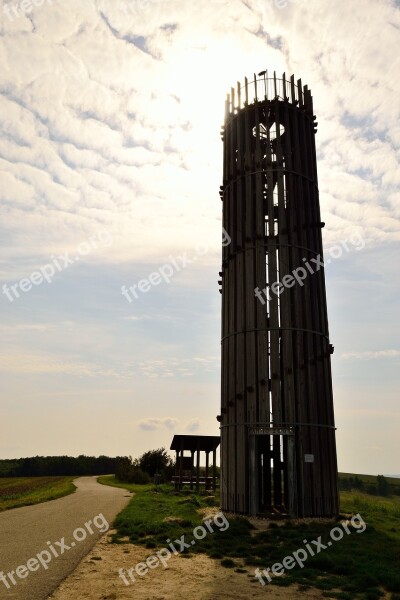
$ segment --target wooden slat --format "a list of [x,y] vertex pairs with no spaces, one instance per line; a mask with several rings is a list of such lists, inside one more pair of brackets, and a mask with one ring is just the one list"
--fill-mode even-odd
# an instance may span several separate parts
[[[299,128],[298,121],[300,113],[296,108],[291,114],[291,146],[293,150],[293,158],[292,165],[295,175],[292,179],[292,185],[291,194],[287,201],[287,209],[290,216],[290,226],[288,230],[288,239],[290,246],[291,266],[293,270],[301,266],[301,234],[302,222],[298,208],[303,202],[302,189],[299,175],[301,168],[301,152],[299,138]],[[300,331],[293,331],[294,375],[296,422],[305,423],[307,419],[304,404],[304,398],[306,398],[303,335]],[[296,439],[297,478],[299,491],[297,510],[299,516],[304,516],[305,500],[303,491],[305,487],[303,464],[303,439],[304,433],[301,428],[297,428]],[[302,327],[302,306],[303,300],[300,286],[296,283],[292,290],[292,327],[298,329]]]
[[265,78],[265,100],[268,100],[268,73],[267,69],[264,76]]
[[[244,226],[245,230],[245,240],[244,244],[245,250],[245,311],[244,318],[246,333],[245,339],[246,381],[246,386],[253,385],[256,380],[256,335],[254,331],[256,327],[256,299],[254,293],[256,285],[256,278],[254,252],[255,236],[255,180],[253,174],[256,168],[255,162],[253,128],[254,124],[254,106],[245,112],[245,131],[247,132],[245,142],[246,170],[246,192]],[[255,510],[255,500],[253,496],[258,488],[256,481],[256,464],[254,436],[249,436],[248,441],[249,446],[248,469],[248,487],[251,491],[249,501],[251,510]],[[257,422],[256,401],[256,394],[252,392],[248,393],[246,388],[245,398],[246,420],[249,424]]]
[[301,79],[298,79],[297,84],[298,89],[298,93],[299,107],[302,108],[303,108],[304,103],[303,102],[303,96],[302,83]]
[[[234,400],[236,393],[236,386],[235,369],[231,367],[236,364],[236,340],[235,331],[237,292],[236,270],[235,263],[235,256],[237,244],[236,233],[236,200],[235,195],[236,189],[233,183],[236,178],[236,117],[233,117],[231,124],[231,136],[230,143],[231,161],[229,195],[229,228],[232,233],[229,257],[230,256],[228,269],[229,275],[229,289],[228,293],[229,309],[229,324],[228,333],[230,336],[228,340],[230,364],[228,375],[229,387],[228,402]],[[229,461],[228,470],[228,493],[230,505],[236,510],[235,500],[236,488],[236,431],[235,424],[236,420],[235,407],[228,407],[228,421],[229,429],[228,440],[229,456],[233,458]],[[234,99],[235,93],[232,87],[231,92],[232,101],[234,107]]]
[[[255,223],[255,234],[254,238],[255,254],[256,286],[261,290],[266,289],[265,229],[265,207],[263,194],[265,177],[263,172],[264,166],[264,162],[260,132],[260,128],[263,123],[261,117],[261,113],[257,106],[255,109],[255,121],[258,132],[255,142]],[[267,322],[267,306],[266,299],[264,299],[264,304],[257,298],[256,305],[256,320],[255,327],[257,328],[256,339],[257,365],[255,381],[251,385],[254,387],[257,407],[256,414],[257,421],[266,423],[269,418],[269,403],[268,386],[265,384],[268,379],[267,352],[266,330]]]
[[[244,293],[245,286],[244,267],[244,234],[243,221],[245,213],[245,184],[243,177],[245,162],[245,150],[243,138],[244,119],[237,117],[236,122],[237,152],[237,167],[239,176],[236,181],[236,240],[237,244],[236,264],[236,332],[236,393],[243,393],[245,386],[245,336],[243,332],[245,324],[244,319],[245,304]],[[236,441],[236,485],[235,494],[237,512],[245,512],[246,478],[247,463],[246,456],[247,429],[245,425],[245,408],[244,399],[234,398],[235,405]],[[238,82],[238,97],[240,105],[240,86]]]
[[[280,381],[280,358],[279,305],[278,296],[271,291],[270,295],[269,310],[270,342],[270,356],[272,404],[271,410],[273,417],[274,424],[280,424],[282,421],[282,411]],[[270,291],[274,284],[278,282],[277,241],[275,219],[276,214],[273,195],[274,189],[273,184],[268,194],[268,215],[270,226],[270,232],[268,238],[268,276]],[[277,166],[275,160],[272,166],[276,171]],[[275,127],[277,126],[276,117],[275,113],[274,121]],[[276,99],[273,105],[277,105]]]
[[[278,175],[278,199],[279,233],[278,243],[279,253],[279,264],[280,282],[286,275],[291,275],[293,268],[289,248],[289,234],[291,225],[290,214],[285,205],[285,192],[287,197],[291,197],[292,191],[292,172],[293,168],[291,152],[287,152],[287,148],[291,148],[291,141],[289,105],[285,103],[280,107],[282,124],[284,128],[284,132],[281,138],[281,125],[278,126],[277,149],[278,162],[282,163],[285,159],[285,169],[282,169]],[[293,334],[290,330],[292,323],[292,288],[285,288],[280,297],[281,343],[281,355],[282,419],[283,423],[293,423],[296,419],[294,378],[293,341]],[[284,441],[284,458],[285,501],[289,502],[288,507],[291,513],[295,515],[295,506],[297,502],[297,482],[295,464],[294,444]]]
[[291,101],[294,106],[296,102],[295,86],[294,79],[294,75],[291,75],[290,79],[291,93]]
[[[312,214],[312,209],[314,201],[313,192],[309,180],[311,173],[309,140],[307,138],[307,126],[309,120],[305,112],[299,115],[299,133],[301,148],[301,172],[303,176],[301,180],[304,201],[303,206],[302,247],[313,249],[312,232],[310,225],[313,219]],[[309,333],[304,335],[304,344],[306,348],[306,379],[307,389],[306,396],[303,401],[307,408],[307,423],[320,423],[318,407],[320,400],[318,396],[318,376],[315,346],[315,334]],[[311,514],[319,514],[318,502],[321,497],[321,474],[319,468],[320,461],[319,450],[319,441],[320,429],[309,426],[303,435],[307,438],[308,447],[303,452],[313,454],[316,462],[304,464],[304,467],[312,494],[308,494]],[[303,316],[304,328],[310,332],[315,330],[315,308],[312,291],[314,282],[312,275],[307,277],[303,283],[303,295],[304,309]],[[304,96],[307,96],[307,85],[304,89]],[[311,258],[308,253],[303,258]]]

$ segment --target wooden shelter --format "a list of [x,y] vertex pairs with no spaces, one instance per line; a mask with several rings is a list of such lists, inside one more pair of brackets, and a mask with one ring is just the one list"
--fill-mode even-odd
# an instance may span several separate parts
[[[190,435],[175,435],[169,448],[176,451],[176,473],[173,479],[176,488],[181,489],[183,485],[188,484],[192,490],[194,488],[198,491],[202,485],[207,489],[215,490],[217,483],[216,458],[216,453],[217,449],[220,444],[220,436]],[[201,474],[201,452],[205,452],[205,468],[204,475]],[[212,473],[210,476],[210,455],[212,452]],[[191,456],[184,456],[185,451],[189,451]]]
[[223,205],[223,226],[232,241],[223,247],[221,278],[222,308],[222,367],[220,428],[221,432],[221,486],[222,508],[228,511],[253,515],[331,516],[338,513],[337,470],[331,370],[331,355],[333,351],[329,338],[321,230],[325,224],[321,221],[318,190],[315,138],[317,126],[311,91],[293,76],[279,79],[264,72],[231,90],[226,99],[225,122],[221,132],[224,145],[223,184],[219,190]]

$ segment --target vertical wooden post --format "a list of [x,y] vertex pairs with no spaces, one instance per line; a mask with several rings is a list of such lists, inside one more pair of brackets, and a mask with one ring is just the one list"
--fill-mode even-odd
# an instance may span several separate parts
[[194,463],[194,457],[195,453],[192,449],[191,451],[191,465],[190,482],[190,489],[193,490],[193,481]]
[[200,456],[199,441],[197,441],[197,447],[196,466],[196,491],[199,492],[200,488]]
[[179,483],[179,489],[182,489],[183,485],[183,463],[184,449],[184,445],[183,438],[181,438],[180,459],[180,464]]
[[213,467],[212,484],[212,488],[215,492],[216,488],[216,476],[217,478],[216,471],[216,449],[213,449]]
[[259,503],[258,490],[258,471],[257,467],[256,446],[256,435],[250,435],[249,438],[249,514],[252,516],[256,516],[258,512]]

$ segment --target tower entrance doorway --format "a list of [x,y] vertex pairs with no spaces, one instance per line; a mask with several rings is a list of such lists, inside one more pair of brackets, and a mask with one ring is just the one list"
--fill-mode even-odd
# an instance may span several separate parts
[[250,473],[254,474],[249,478],[252,510],[253,515],[272,517],[288,516],[293,513],[293,499],[296,483],[294,475],[294,432],[292,428],[251,427],[249,431],[250,461]]

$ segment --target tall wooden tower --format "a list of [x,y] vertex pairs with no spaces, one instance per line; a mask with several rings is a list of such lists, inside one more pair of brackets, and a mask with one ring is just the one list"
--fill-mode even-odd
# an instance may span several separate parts
[[331,369],[332,346],[329,339],[322,242],[315,145],[316,119],[314,115],[311,91],[299,80],[271,77],[263,71],[251,81],[232,89],[226,100],[226,114],[222,134],[224,149],[223,184],[219,192],[223,203],[223,226],[231,239],[230,245],[223,247],[221,279],[222,305],[222,389],[220,422],[221,432],[221,484],[222,508],[227,511],[253,515],[330,516],[338,513],[337,469]]

